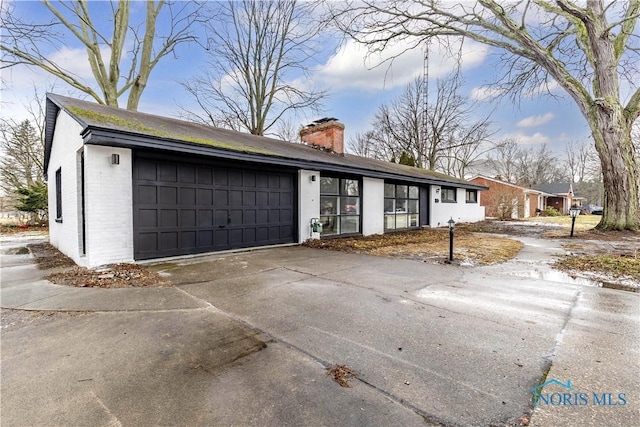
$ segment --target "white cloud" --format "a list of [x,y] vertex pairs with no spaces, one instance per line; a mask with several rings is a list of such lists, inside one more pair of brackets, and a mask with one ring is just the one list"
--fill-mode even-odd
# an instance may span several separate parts
[[530,116],[523,119],[517,122],[517,126],[526,128],[531,127],[536,127],[547,123],[555,117],[553,113],[549,112],[545,114],[537,116]]
[[528,135],[520,132],[508,134],[502,136],[502,139],[511,139],[515,140],[518,144],[542,144],[547,143],[551,140],[549,137],[539,132],[537,132],[532,135]]
[[[389,89],[407,84],[414,78],[423,74],[424,64],[424,50],[417,48],[406,51],[408,43],[390,45],[381,53],[369,53],[366,47],[349,39],[319,70],[316,76],[318,80],[334,89],[355,88],[374,90]],[[455,59],[451,58],[443,47],[432,45],[429,52],[429,75],[431,79],[441,77],[455,69],[456,63]],[[477,66],[483,62],[488,53],[488,47],[473,42],[465,41],[462,47],[462,69],[468,69]],[[396,57],[393,61],[389,59]]]
[[470,96],[472,100],[483,101],[490,100],[499,96],[503,94],[504,90],[499,88],[493,87],[488,87],[484,86],[482,87],[477,87],[472,89]]

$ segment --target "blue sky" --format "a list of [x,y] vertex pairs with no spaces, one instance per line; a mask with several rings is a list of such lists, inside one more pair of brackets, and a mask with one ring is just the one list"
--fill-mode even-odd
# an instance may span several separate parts
[[[330,38],[323,51],[318,54],[311,75],[312,84],[329,91],[330,96],[325,102],[325,115],[339,118],[346,125],[345,136],[346,141],[357,133],[366,131],[378,107],[398,95],[406,84],[423,72],[423,51],[413,51],[402,55],[390,66],[373,67],[380,62],[381,57],[367,57],[365,49],[348,40],[338,48],[338,38]],[[462,71],[465,81],[462,94],[479,102],[478,115],[493,111],[492,120],[496,131],[495,140],[509,137],[528,147],[547,142],[558,154],[563,152],[566,141],[582,141],[588,139],[590,133],[584,119],[572,101],[558,88],[553,89],[554,95],[561,95],[559,99],[539,96],[524,97],[518,106],[506,99],[496,99],[482,86],[495,80],[496,56],[489,48],[465,41],[462,58]],[[149,83],[138,110],[154,114],[177,117],[180,112],[178,105],[189,108],[195,104],[179,83],[193,76],[205,66],[206,55],[197,44],[179,46],[175,56],[164,57],[151,75]],[[32,96],[34,84],[43,93],[55,85],[55,92],[68,96],[87,97],[40,70],[21,66],[1,71],[6,86],[2,89],[2,117],[26,118],[21,104]],[[91,81],[90,69],[82,48],[76,41],[69,39],[67,45],[50,53],[81,77]],[[453,62],[434,47],[429,54],[430,87],[435,88],[435,80],[452,70]],[[49,15],[39,2],[14,2],[16,13],[38,19]],[[301,124],[306,124],[318,116],[300,117]],[[98,9],[105,3],[91,2],[90,7]],[[386,55],[394,53],[403,47],[394,46]],[[140,10],[143,3],[137,2],[133,8]],[[126,104],[126,99],[121,97],[121,105]],[[100,24],[110,25],[106,20]]]

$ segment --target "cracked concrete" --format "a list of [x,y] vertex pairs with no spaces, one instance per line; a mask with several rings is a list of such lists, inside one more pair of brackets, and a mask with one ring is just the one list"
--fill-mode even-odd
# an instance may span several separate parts
[[[43,324],[2,328],[2,413],[4,425],[361,425],[516,425],[520,416],[530,416],[532,391],[550,364],[547,378],[570,379],[580,390],[622,392],[628,396],[626,406],[538,407],[533,414],[532,425],[639,425],[639,295],[627,292],[511,276],[513,271],[529,268],[546,269],[552,255],[563,250],[547,240],[524,238],[525,248],[513,262],[497,266],[467,268],[292,247],[183,259],[149,266],[176,283],[176,288],[152,289],[63,289],[39,280],[26,255],[3,256],[1,307],[37,310],[77,310],[89,313],[76,317],[62,317]],[[350,388],[341,388],[323,373],[329,364],[345,364],[358,373]]]

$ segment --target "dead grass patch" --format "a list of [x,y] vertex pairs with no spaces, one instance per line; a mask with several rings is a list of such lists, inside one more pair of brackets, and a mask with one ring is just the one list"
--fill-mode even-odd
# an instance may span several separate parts
[[567,256],[555,262],[554,267],[562,270],[599,273],[618,278],[621,277],[628,277],[635,280],[640,280],[640,256],[636,254],[619,253],[621,254],[593,255],[589,255]]
[[[414,259],[437,262],[443,261],[448,257],[449,245],[449,234],[448,229],[425,229],[419,230],[349,238],[312,240],[304,244],[309,247],[334,250],[352,253],[364,253],[381,256]],[[480,264],[492,264],[506,261],[512,258],[519,252],[523,245],[520,241],[500,237],[474,233],[464,230],[456,230],[454,237],[454,257],[458,260],[463,260]]]
[[350,387],[348,380],[353,378],[357,378],[357,373],[344,365],[332,365],[326,368],[326,374],[331,377],[342,387]]
[[103,269],[97,270],[88,269],[83,267],[75,267],[69,270],[62,272],[48,275],[46,279],[54,283],[70,286],[81,287],[115,288],[130,287],[162,287],[171,286],[170,282],[163,279],[159,274],[139,265],[122,263],[107,266]]
[[76,266],[75,262],[63,254],[49,243],[39,243],[35,244],[28,244],[27,247],[34,257],[38,268],[43,270],[55,268],[62,268]]

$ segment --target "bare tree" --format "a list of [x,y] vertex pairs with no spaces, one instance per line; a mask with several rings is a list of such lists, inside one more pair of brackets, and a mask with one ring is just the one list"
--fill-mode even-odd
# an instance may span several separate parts
[[516,166],[517,181],[521,184],[529,186],[560,181],[564,179],[565,177],[561,170],[560,165],[555,154],[551,152],[546,144],[540,144],[537,148],[531,147],[527,149],[520,148]]
[[207,28],[209,35],[209,64],[205,72],[184,83],[185,87],[197,101],[202,111],[197,113],[187,111],[188,118],[218,126],[236,129],[240,128],[257,135],[265,135],[286,115],[308,110],[317,111],[326,92],[304,87],[307,83],[294,84],[293,79],[307,76],[309,63],[313,59],[320,28],[312,23],[312,4],[288,0],[269,1],[232,1],[211,4],[212,17]]
[[[125,0],[111,1],[108,19],[112,21],[109,34],[102,30],[99,22],[108,20],[104,15],[106,6],[99,2],[92,3],[101,10],[90,12],[90,2],[83,0],[54,4],[48,0],[42,0],[42,5],[51,15],[49,22],[30,22],[17,15],[13,10],[3,11],[1,24],[5,30],[0,47],[3,53],[2,69],[20,64],[37,67],[62,80],[71,86],[89,95],[102,104],[118,107],[118,99],[127,93],[127,110],[137,110],[141,96],[146,87],[151,73],[161,59],[174,51],[179,44],[195,40],[192,27],[199,19],[199,6],[192,2],[147,1],[144,22],[131,22],[131,2]],[[69,39],[79,43],[84,47],[95,81],[87,82],[67,69],[64,64],[55,61],[51,53],[51,47],[55,51],[68,44]],[[165,11],[168,24],[161,26],[167,30],[163,34],[156,33],[158,18]],[[95,90],[92,82],[99,86],[99,91]]]
[[403,155],[418,167],[435,170],[462,177],[470,163],[485,153],[488,146],[488,139],[492,134],[488,116],[474,121],[472,116],[475,107],[458,93],[462,83],[456,72],[437,82],[437,90],[433,102],[425,107],[424,99],[427,88],[423,78],[418,78],[406,86],[403,92],[389,104],[383,104],[375,114],[371,131],[359,136],[351,145],[368,156],[387,161],[391,159],[400,160]]
[[520,150],[516,141],[512,139],[507,139],[497,146],[495,150],[487,155],[488,165],[492,169],[496,176],[499,176],[501,180],[514,184],[518,184],[517,166],[520,155]]
[[[509,4],[492,0],[456,3],[427,0],[409,2],[398,0],[376,1],[364,0],[346,5],[335,3],[333,16],[338,25],[350,36],[374,50],[383,50],[390,44],[404,42],[409,50],[433,39],[445,42],[452,38],[468,38],[501,50],[505,67],[503,78],[497,82],[506,93],[516,96],[523,93],[532,93],[554,81],[572,98],[589,124],[602,167],[605,191],[605,208],[599,229],[640,229],[640,166],[631,137],[631,128],[640,114],[640,89],[634,69],[638,61],[639,37],[634,31],[640,14],[640,0],[606,3],[602,0],[587,0],[586,4],[567,0],[514,2]],[[632,89],[625,102],[620,83],[625,80]]]

